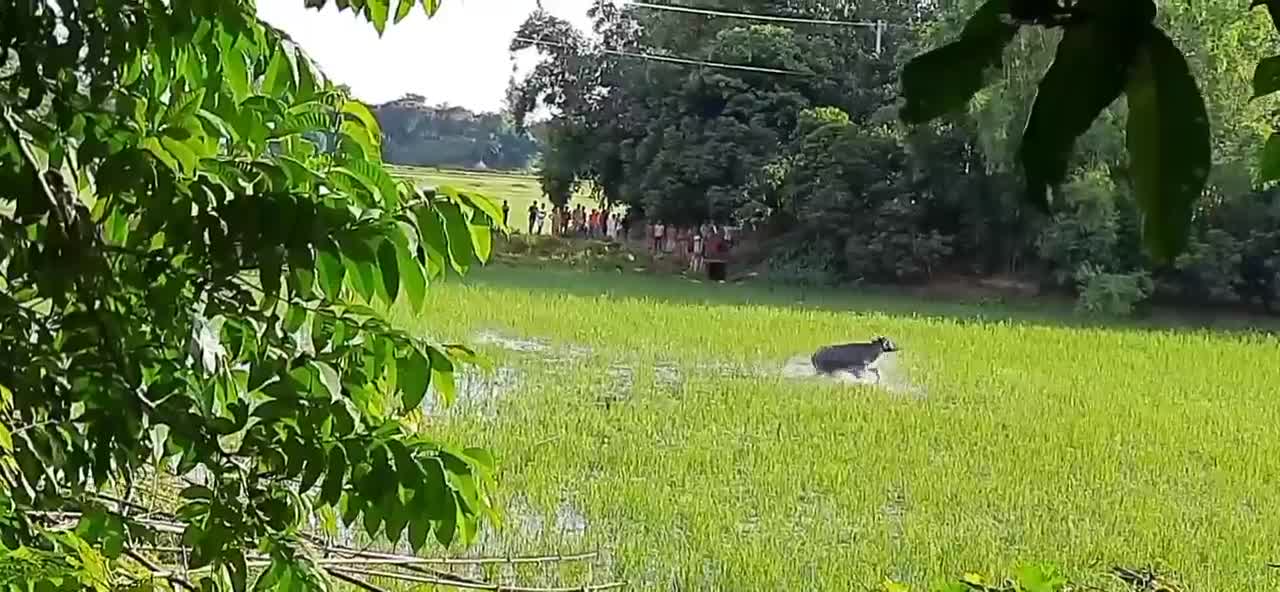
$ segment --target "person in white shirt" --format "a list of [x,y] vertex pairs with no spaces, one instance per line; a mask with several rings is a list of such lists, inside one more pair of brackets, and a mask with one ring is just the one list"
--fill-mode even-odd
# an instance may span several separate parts
[[702,232],[695,230],[692,239],[692,254],[690,258],[690,271],[694,273],[700,272],[703,266],[704,252],[704,244]]

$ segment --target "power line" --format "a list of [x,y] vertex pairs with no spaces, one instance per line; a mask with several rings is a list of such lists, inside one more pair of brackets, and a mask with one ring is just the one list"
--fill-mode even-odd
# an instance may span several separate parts
[[[788,70],[692,59],[658,54],[634,52],[622,50],[608,49],[601,49],[601,53],[648,60],[689,65],[765,73],[801,76],[812,76],[815,74],[794,70]],[[558,47],[571,47],[565,43],[521,37],[515,37],[515,41],[523,42],[535,45]]]
[[882,20],[868,21],[845,21],[839,20],[781,16],[707,9],[671,4],[655,4],[647,2],[632,0],[623,0],[620,4],[642,8],[702,15],[764,21],[822,25],[861,27],[877,29],[883,27],[905,27],[905,25],[887,23]]
[[708,16],[732,18],[770,22],[782,22],[796,24],[810,24],[870,28],[874,30],[875,36],[875,55],[879,56],[883,50],[883,37],[885,29],[889,27],[902,28],[907,28],[906,25],[893,24],[887,23],[883,20],[867,21],[848,21],[781,16],[707,9],[670,4],[655,4],[638,0],[622,0],[622,5],[656,10]]

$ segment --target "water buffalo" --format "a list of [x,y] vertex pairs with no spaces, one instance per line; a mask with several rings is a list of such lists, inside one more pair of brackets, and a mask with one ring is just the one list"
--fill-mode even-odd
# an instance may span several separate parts
[[811,361],[815,370],[822,374],[831,374],[842,371],[853,373],[854,377],[861,378],[868,370],[876,375],[876,382],[880,382],[880,372],[874,365],[883,354],[899,351],[898,347],[886,337],[878,337],[870,342],[835,345],[821,348],[813,354]]

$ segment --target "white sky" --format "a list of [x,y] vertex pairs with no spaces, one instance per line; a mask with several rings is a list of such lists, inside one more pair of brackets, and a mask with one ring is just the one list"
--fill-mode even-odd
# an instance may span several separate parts
[[[305,8],[302,0],[257,0],[260,17],[291,35],[335,83],[349,84],[357,98],[370,103],[382,103],[412,92],[425,96],[429,104],[447,103],[479,111],[501,110],[513,65],[508,48],[515,31],[536,7],[536,0],[443,0],[437,14],[429,20],[419,5],[398,25],[389,24],[380,39],[371,24],[347,11],[339,13],[332,1],[321,11]],[[566,19],[585,30],[590,25],[585,13],[592,0],[542,0],[542,5],[549,13]],[[519,63],[524,73],[534,56],[522,55]]]

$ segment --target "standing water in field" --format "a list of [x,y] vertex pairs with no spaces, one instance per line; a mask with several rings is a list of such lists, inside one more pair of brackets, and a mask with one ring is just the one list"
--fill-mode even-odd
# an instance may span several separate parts
[[[780,370],[781,376],[790,379],[809,379],[818,378],[846,384],[873,386],[901,395],[920,397],[925,395],[924,388],[909,381],[908,370],[901,362],[902,353],[891,353],[880,356],[872,366],[879,370],[879,381],[874,372],[866,372],[860,377],[850,372],[842,371],[827,375],[818,373],[812,364],[810,354],[795,356],[786,361]],[[482,331],[472,336],[474,344],[492,346],[515,353],[536,356],[548,361],[562,362],[572,359],[589,358],[595,353],[589,348],[575,345],[555,346],[548,339],[509,335],[494,331]],[[682,366],[669,360],[653,364],[656,385],[667,390],[678,389],[682,382]],[[626,372],[625,387],[612,390],[607,402],[614,402],[627,398],[622,392],[628,390],[634,377],[635,367],[624,362],[616,362],[610,368],[609,375],[615,378]],[[716,363],[696,365],[696,370],[730,376],[757,376],[768,371],[758,367],[746,370]],[[515,380],[498,381],[500,388]]]

